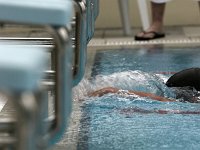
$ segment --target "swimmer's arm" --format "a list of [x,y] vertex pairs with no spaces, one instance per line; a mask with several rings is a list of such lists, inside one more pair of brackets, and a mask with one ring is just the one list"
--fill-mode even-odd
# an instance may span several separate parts
[[101,89],[88,94],[89,97],[97,97],[95,96],[100,97],[106,94],[111,93],[115,93],[119,92],[119,89],[117,88],[109,87],[105,87],[107,88],[103,88]]
[[[147,97],[158,101],[167,102],[173,101],[175,100],[167,99],[168,98],[158,96],[150,93],[135,91],[128,91],[125,93],[123,94],[133,95],[137,95],[141,97]],[[106,94],[111,93],[121,93],[120,90],[121,89],[111,87],[107,87],[96,91],[89,94],[88,95],[89,97],[93,97],[97,96],[100,97]]]
[[159,96],[149,93],[137,91],[129,91],[129,94],[133,94],[137,95],[141,97],[145,97],[155,100],[165,102],[169,102],[174,101],[176,100],[172,100],[164,97]]

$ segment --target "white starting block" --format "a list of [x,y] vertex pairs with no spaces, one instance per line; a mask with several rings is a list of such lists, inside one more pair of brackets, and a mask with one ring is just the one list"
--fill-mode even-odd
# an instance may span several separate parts
[[[19,149],[37,149],[37,144],[40,142],[36,140],[38,137],[39,139],[40,131],[42,127],[42,119],[40,115],[43,105],[44,99],[42,99],[42,93],[45,91],[41,89],[41,82],[44,77],[44,72],[48,66],[48,62],[47,53],[45,48],[25,46],[15,45],[5,45],[0,42],[0,91],[5,92],[8,96],[9,100],[16,106],[17,125],[18,131],[16,131],[16,135],[15,139],[19,141],[16,146]],[[9,139],[6,141],[11,145],[14,143],[9,143]],[[35,137],[35,139],[32,138]]]
[[44,78],[44,72],[47,68],[47,62],[48,62],[46,50],[44,48],[36,47],[25,46],[15,45],[4,45],[0,43],[0,90],[8,90],[17,92],[24,91],[34,91],[38,89],[38,86],[41,81],[42,78]]
[[12,22],[24,24],[28,24],[45,25],[64,26],[68,24],[71,20],[73,9],[71,0],[41,0],[43,1],[37,0],[14,0],[8,1],[4,0],[0,0],[0,13],[1,11],[0,17],[0,21],[7,22]]
[[[0,0],[0,24],[9,23],[30,25],[46,27],[47,31],[52,35],[55,43],[54,48],[52,52],[54,56],[52,61],[54,66],[55,76],[54,80],[55,84],[54,93],[55,91],[55,118],[51,122],[52,126],[48,129],[48,133],[42,135],[43,140],[46,141],[46,147],[35,147],[37,144],[37,142],[33,140],[37,139],[37,135],[33,132],[28,132],[27,134],[20,127],[19,134],[23,136],[16,141],[17,145],[18,145],[16,149],[21,150],[28,150],[41,149],[43,150],[47,147],[58,142],[64,133],[70,116],[71,108],[71,104],[72,77],[72,59],[73,54],[71,42],[69,34],[70,29],[70,25],[73,13],[73,0],[42,0],[44,1],[36,0],[13,0],[9,1],[5,0]],[[8,48],[12,55],[6,56],[5,61],[11,59],[12,56],[13,59],[10,63],[8,62],[0,67],[2,71],[0,75],[0,83],[0,87],[9,88],[6,90],[14,92],[17,89],[23,91],[33,90],[37,85],[36,81],[44,74],[37,73],[43,68],[42,60],[44,56],[42,51],[40,57],[39,50],[44,51],[37,47],[37,52],[31,51],[35,48],[20,48],[16,47],[16,52],[14,47],[10,48],[10,47],[6,45],[5,52]],[[37,114],[38,110],[37,112],[30,104],[29,110],[25,108],[30,115]],[[18,57],[22,51],[23,51],[25,58],[21,60],[17,58],[14,58],[14,56]],[[36,123],[38,118],[31,117],[33,118],[28,121],[36,125]],[[19,67],[14,67],[8,65],[13,62],[14,64],[15,60]],[[19,103],[17,111],[24,107],[23,103]],[[32,99],[32,103],[37,103],[39,98]],[[4,53],[0,53],[0,58],[5,57]],[[28,51],[30,49],[30,52],[26,52],[25,53],[25,49]],[[10,76],[5,76],[9,73],[10,71]],[[38,106],[39,111],[40,110],[41,106]],[[22,97],[18,97],[19,99],[23,99]],[[24,116],[24,119],[29,119]],[[12,79],[12,72],[14,77]],[[34,56],[30,56],[31,53]],[[34,58],[35,56],[35,60],[31,60]],[[29,127],[27,123],[27,129]],[[21,61],[24,60],[24,63]],[[15,72],[16,76],[14,76]]]

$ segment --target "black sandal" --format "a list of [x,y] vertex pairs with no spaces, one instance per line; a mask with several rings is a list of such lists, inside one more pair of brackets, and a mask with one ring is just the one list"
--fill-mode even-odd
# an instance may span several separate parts
[[151,40],[160,38],[164,38],[165,36],[165,34],[164,33],[160,33],[153,31],[143,31],[141,32],[145,35],[146,34],[153,34],[153,36],[151,37],[147,37],[141,36],[141,37],[136,35],[135,38],[136,41],[140,41]]

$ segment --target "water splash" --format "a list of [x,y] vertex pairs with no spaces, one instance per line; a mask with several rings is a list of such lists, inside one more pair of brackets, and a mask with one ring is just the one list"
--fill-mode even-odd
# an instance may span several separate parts
[[136,70],[134,71],[127,71],[115,73],[108,75],[97,75],[96,77],[88,79],[84,78],[79,84],[78,86],[73,89],[73,94],[74,100],[83,99],[86,97],[88,92],[91,92],[102,88],[109,87],[114,87],[125,90],[133,90],[147,92],[155,94],[159,96],[162,96],[174,98],[175,96],[173,92],[165,85],[165,82],[167,77],[151,73],[147,73],[142,71]]

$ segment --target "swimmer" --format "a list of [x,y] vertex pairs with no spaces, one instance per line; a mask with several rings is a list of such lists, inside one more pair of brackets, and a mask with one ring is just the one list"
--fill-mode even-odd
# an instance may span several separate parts
[[199,98],[200,94],[197,92],[200,91],[200,68],[189,68],[191,69],[186,69],[174,74],[174,75],[170,77],[166,83],[167,86],[172,88],[176,94],[176,99],[165,98],[167,97],[164,97],[158,96],[154,94],[145,92],[135,91],[122,90],[117,88],[111,87],[106,87],[88,94],[88,96],[97,96],[99,97],[109,93],[114,93],[122,95],[136,95],[142,97],[146,97],[155,100],[165,102],[170,102],[177,101],[177,99],[182,99],[181,102],[185,102],[198,103]]
[[200,68],[189,68],[191,69],[186,69],[177,73],[176,73],[172,76],[170,77],[166,83],[167,86],[170,87],[184,87],[188,86],[193,87],[198,91],[200,91]]

